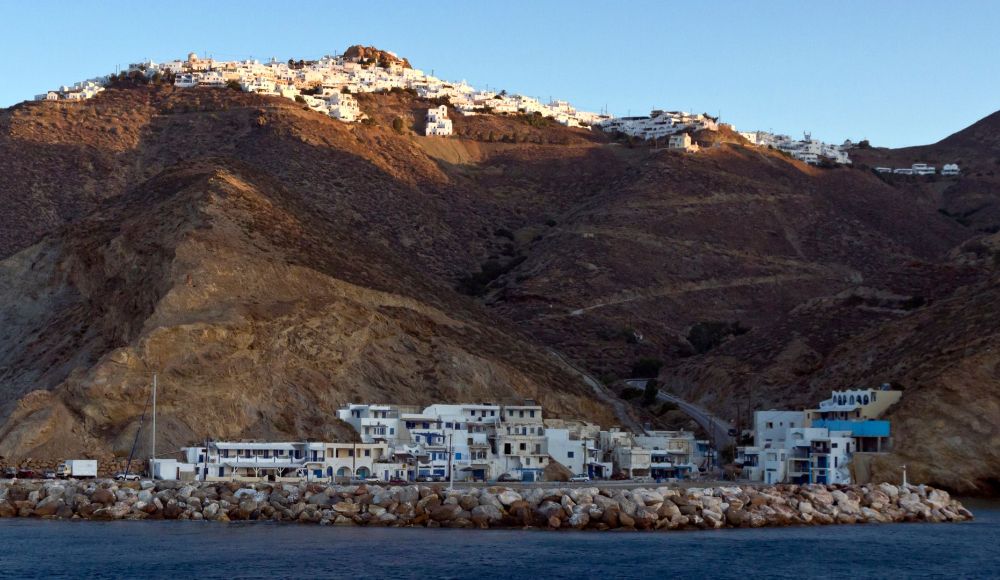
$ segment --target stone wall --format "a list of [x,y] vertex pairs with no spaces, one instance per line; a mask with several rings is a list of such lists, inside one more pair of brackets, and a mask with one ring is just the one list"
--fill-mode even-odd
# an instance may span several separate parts
[[312,483],[291,484],[189,483],[159,481],[117,482],[109,480],[29,481],[9,480],[0,482],[0,517],[34,517],[105,520],[165,519],[226,521],[259,520],[343,525],[490,528],[535,527],[549,529],[689,529],[900,522],[905,521],[943,522],[968,520],[974,516],[946,492],[924,486],[896,486],[886,483],[869,486],[782,485],[762,488],[741,487],[628,489],[574,488],[536,488],[520,491],[499,487],[448,490],[444,487],[408,486],[340,486]]

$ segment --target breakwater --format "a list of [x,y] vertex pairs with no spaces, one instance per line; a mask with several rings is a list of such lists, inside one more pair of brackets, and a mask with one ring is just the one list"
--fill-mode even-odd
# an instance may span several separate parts
[[651,488],[620,489],[543,487],[520,490],[500,487],[453,489],[415,485],[385,487],[374,485],[343,486],[313,483],[174,482],[168,481],[118,482],[106,480],[76,481],[14,481],[0,482],[0,517],[34,517],[100,520],[134,520],[153,519],[215,521],[263,520],[334,525],[487,528],[536,527],[546,529],[691,529],[902,522],[907,521],[954,522],[972,519],[974,515],[944,491],[921,485],[896,486],[891,484],[831,486],[817,485],[778,485],[769,487]]

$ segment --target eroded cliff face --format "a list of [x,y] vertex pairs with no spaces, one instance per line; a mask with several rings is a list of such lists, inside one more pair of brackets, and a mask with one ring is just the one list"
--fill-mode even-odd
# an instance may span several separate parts
[[[424,404],[438,400],[538,400],[554,414],[579,415],[607,423],[614,421],[605,410],[589,401],[585,388],[516,336],[458,304],[430,303],[415,298],[434,285],[372,248],[327,248],[317,223],[295,213],[295,203],[254,183],[248,169],[208,161],[170,170],[122,203],[5,261],[1,302],[7,347],[4,351],[4,425],[0,433],[0,456],[17,457],[128,450],[147,399],[152,372],[158,373],[158,428],[164,448],[174,448],[209,437],[245,437],[350,439],[354,435],[335,419],[336,409],[349,402],[372,401]],[[378,287],[404,285],[403,293]],[[38,296],[25,305],[19,297]]]

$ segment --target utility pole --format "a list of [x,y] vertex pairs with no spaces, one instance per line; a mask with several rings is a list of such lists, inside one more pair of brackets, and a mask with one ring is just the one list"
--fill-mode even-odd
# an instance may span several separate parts
[[453,433],[449,431],[449,463],[448,467],[449,477],[449,490],[454,490],[454,464],[453,460],[454,456],[453,439]]

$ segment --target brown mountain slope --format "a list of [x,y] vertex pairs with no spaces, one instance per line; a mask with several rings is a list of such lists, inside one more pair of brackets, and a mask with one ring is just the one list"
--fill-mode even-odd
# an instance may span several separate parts
[[[31,103],[0,112],[0,257],[0,390],[0,453],[62,454],[91,444],[121,451],[139,416],[150,372],[161,372],[170,442],[179,445],[206,434],[304,437],[336,434],[330,411],[343,401],[359,399],[407,402],[535,395],[556,413],[612,420],[591,398],[591,393],[544,354],[550,346],[601,375],[622,377],[641,356],[665,360],[663,379],[682,394],[734,417],[738,401],[787,406],[815,403],[835,381],[820,374],[851,353],[846,346],[902,322],[954,297],[962,287],[985,283],[989,261],[973,241],[982,228],[941,211],[946,187],[970,186],[975,174],[938,185],[881,180],[864,169],[815,169],[775,153],[726,143],[691,156],[616,143],[598,134],[514,116],[455,116],[456,138],[418,138],[427,103],[406,93],[360,96],[372,124],[343,124],[286,100],[224,90],[143,87],[110,90],[83,104]],[[695,346],[688,333],[712,323],[739,323],[746,333]],[[961,480],[981,482],[994,464]],[[961,244],[961,258],[952,264],[947,254]]]
[[164,173],[118,202],[1,263],[0,308],[5,347],[0,364],[3,396],[0,456],[55,456],[99,450],[126,451],[147,396],[151,372],[160,372],[160,426],[165,447],[172,448],[206,437],[348,437],[334,417],[337,406],[360,399],[420,404],[436,400],[507,400],[524,397],[538,399],[557,415],[583,415],[609,424],[609,414],[589,400],[587,388],[561,372],[546,357],[458,302],[439,302],[436,297],[448,294],[383,251],[350,241],[277,184],[247,168],[219,160],[187,164]]

